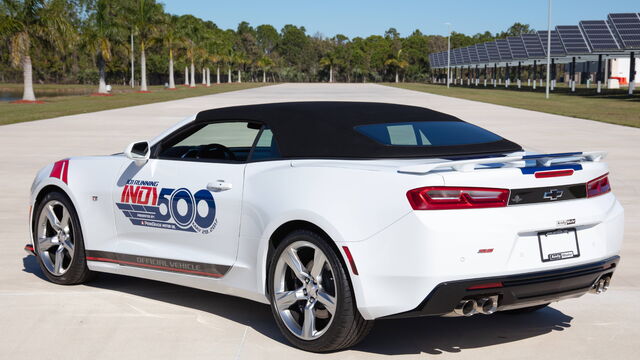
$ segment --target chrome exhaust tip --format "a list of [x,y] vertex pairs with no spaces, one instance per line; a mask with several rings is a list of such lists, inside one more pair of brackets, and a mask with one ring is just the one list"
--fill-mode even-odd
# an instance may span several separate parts
[[476,303],[476,312],[488,315],[492,314],[496,312],[498,307],[498,295],[493,295],[495,296],[486,297],[479,299]]
[[477,307],[476,301],[471,299],[465,299],[467,300],[463,300],[454,308],[454,313],[461,316],[471,316],[477,313],[476,309]]
[[612,277],[608,276],[607,277],[603,277],[597,280],[592,287],[590,291],[590,292],[595,294],[599,294],[603,293],[607,291],[610,285],[611,278]]

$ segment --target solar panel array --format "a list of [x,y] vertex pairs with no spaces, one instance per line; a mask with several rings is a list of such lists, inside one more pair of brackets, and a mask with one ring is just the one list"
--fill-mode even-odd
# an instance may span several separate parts
[[500,57],[497,46],[496,42],[488,42],[484,44],[488,52],[489,60],[492,62],[498,62],[500,61]]
[[480,62],[479,59],[478,53],[476,47],[476,45],[471,45],[473,46],[468,47],[469,51],[470,60],[472,64],[477,64]]
[[575,25],[568,26],[557,26],[556,28],[562,44],[563,44],[565,50],[568,55],[577,55],[588,54],[591,52],[589,47],[586,42],[586,40],[581,31],[579,26]]
[[510,50],[508,43],[506,39],[497,39],[496,42],[501,61],[509,61],[513,60],[513,57]]
[[485,44],[476,44],[476,47],[479,59],[479,63],[488,63],[489,61],[489,56]]
[[[625,51],[640,50],[640,13],[620,13],[616,14],[609,14],[607,20],[597,20],[581,21],[579,25],[563,26],[557,26],[555,30],[551,31],[551,57],[558,58],[573,56],[595,54],[607,54]],[[497,63],[507,63],[516,61],[542,59],[546,57],[547,47],[547,31],[540,31],[522,35],[451,50],[451,66],[464,66]],[[433,67],[447,67],[447,52],[442,52],[430,59]]]
[[[566,56],[566,53],[558,35],[556,30],[551,30],[551,57],[562,57]],[[543,45],[543,50],[546,57],[547,49],[547,31],[539,31],[538,34]]]
[[625,49],[640,49],[640,13],[621,13],[619,14],[609,14],[608,19]]
[[529,59],[540,59],[545,57],[545,52],[542,43],[538,34],[534,33],[528,34],[522,34],[521,36],[525,50]]
[[621,49],[618,42],[613,34],[607,21],[601,20],[595,20],[591,21],[580,21],[580,28],[593,52],[598,52],[617,51]]
[[523,60],[527,59],[527,53],[526,53],[523,41],[521,37],[508,37],[507,40],[512,56],[513,60]]
[[470,64],[471,62],[470,56],[469,55],[469,51],[468,47],[463,47],[465,48],[461,48],[462,58],[462,64]]
[[458,48],[453,50],[454,63],[457,65],[461,65],[463,63],[462,60],[462,56],[460,48]]

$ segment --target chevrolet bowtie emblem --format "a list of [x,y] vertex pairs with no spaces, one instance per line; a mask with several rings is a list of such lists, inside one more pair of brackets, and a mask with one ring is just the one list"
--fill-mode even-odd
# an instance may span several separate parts
[[544,193],[543,198],[551,201],[556,200],[563,196],[563,191],[561,190],[556,189],[552,189],[547,192]]
[[512,198],[512,202],[517,203],[521,202],[523,200],[521,196],[517,195],[516,196]]

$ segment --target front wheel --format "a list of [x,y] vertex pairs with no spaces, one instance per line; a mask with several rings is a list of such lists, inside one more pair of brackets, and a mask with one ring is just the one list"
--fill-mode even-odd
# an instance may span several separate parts
[[35,250],[40,267],[49,281],[59,284],[68,285],[83,283],[92,276],[92,272],[87,268],[82,232],[77,214],[70,200],[62,193],[55,191],[46,194],[36,206],[33,228]]
[[373,325],[373,321],[364,320],[356,308],[354,296],[346,271],[336,253],[325,238],[313,232],[302,230],[290,233],[275,250],[273,259],[269,268],[269,290],[272,310],[278,326],[286,338],[297,347],[307,351],[318,352],[333,351],[353,346],[367,335]]

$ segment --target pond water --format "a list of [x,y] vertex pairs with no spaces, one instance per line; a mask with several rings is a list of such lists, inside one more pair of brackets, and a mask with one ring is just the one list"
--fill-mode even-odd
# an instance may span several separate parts
[[21,99],[22,95],[22,93],[20,92],[16,92],[0,91],[0,101],[10,101],[17,100]]
[[[86,95],[91,93],[90,91],[82,92],[83,91],[73,92],[67,91],[45,90],[36,90],[35,92],[36,98],[45,97],[67,96],[80,95]],[[21,89],[17,91],[11,90],[0,90],[0,101],[11,101],[18,100],[22,99],[23,92]]]

